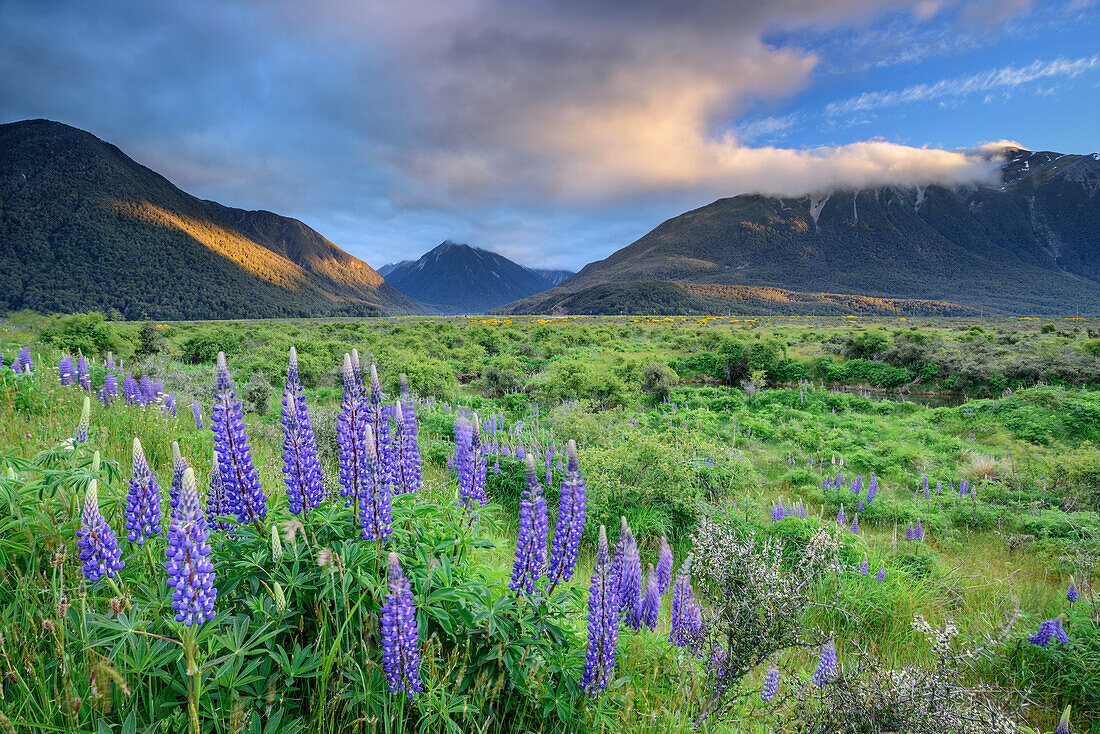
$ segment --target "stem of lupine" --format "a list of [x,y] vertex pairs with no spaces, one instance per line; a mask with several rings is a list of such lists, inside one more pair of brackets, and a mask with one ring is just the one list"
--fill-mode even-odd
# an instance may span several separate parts
[[181,637],[187,667],[188,683],[188,705],[189,727],[191,734],[200,734],[198,710],[198,703],[200,684],[198,667],[195,660],[195,625],[189,625],[184,627]]

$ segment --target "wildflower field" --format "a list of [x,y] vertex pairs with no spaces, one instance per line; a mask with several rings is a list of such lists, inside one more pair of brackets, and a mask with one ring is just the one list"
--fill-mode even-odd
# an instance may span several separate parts
[[1100,319],[502,317],[158,323],[110,322],[95,314],[57,317],[12,314],[0,324],[0,726],[6,732],[917,732],[1100,732]]

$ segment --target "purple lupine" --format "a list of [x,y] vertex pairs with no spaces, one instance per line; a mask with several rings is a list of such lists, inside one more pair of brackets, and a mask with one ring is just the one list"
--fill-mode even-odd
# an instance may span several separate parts
[[160,493],[158,482],[149,467],[139,439],[135,437],[133,441],[132,453],[133,475],[130,482],[125,515],[126,519],[125,526],[128,540],[143,546],[146,539],[161,534]]
[[422,469],[418,438],[419,429],[413,401],[399,401],[395,405],[397,454],[396,473],[393,484],[394,492],[399,494],[416,492],[422,487]]
[[851,522],[850,531],[853,533],[858,533],[859,528],[858,513],[853,515],[852,524]]
[[877,579],[880,581],[885,581],[886,575],[886,571],[884,563],[880,564],[880,569],[877,575]]
[[658,586],[658,590],[661,595],[665,593],[671,584],[672,580],[672,572],[674,564],[673,554],[666,537],[662,535],[660,542],[658,561],[656,569],[656,577]]
[[292,346],[290,350],[287,373],[283,395],[281,412],[284,436],[282,454],[284,479],[287,486],[288,508],[292,514],[308,514],[310,510],[320,506],[323,496],[323,475],[317,455],[314,435],[307,409],[305,396],[302,392],[298,371],[296,349]]
[[960,479],[959,486],[959,496],[964,498],[967,494],[967,492],[969,485],[968,480],[964,479]]
[[73,443],[82,442],[88,441],[88,432],[90,420],[90,398],[86,395],[83,399],[81,413],[76,428],[73,439]]
[[60,359],[58,367],[60,385],[65,386],[73,384],[74,380],[73,364],[71,356],[65,355]]
[[579,468],[575,441],[569,440],[566,451],[568,459],[561,485],[558,514],[547,573],[551,593],[559,583],[569,581],[574,573],[580,542],[587,516],[587,502],[584,478]]
[[23,346],[19,354],[20,369],[18,371],[22,373],[33,373],[34,369],[29,346]]
[[1077,602],[1079,597],[1078,590],[1073,580],[1071,580],[1071,583],[1067,591],[1067,599],[1071,604]]
[[357,498],[358,522],[364,540],[387,543],[392,533],[391,495],[389,486],[383,481],[381,470],[377,460],[372,427],[368,424],[364,426],[365,438],[364,444],[365,454],[363,478],[359,486],[359,494]]
[[177,408],[175,403],[173,393],[166,393],[163,397],[163,411],[165,416],[169,416],[176,417],[177,413]]
[[191,407],[197,430],[204,431],[204,424],[200,402],[196,399],[193,399]]
[[458,480],[459,504],[470,517],[474,515],[487,503],[484,488],[484,473],[485,465],[480,449],[480,435],[475,414],[473,420],[461,416],[457,418],[454,426],[455,446],[455,458],[454,465]]
[[206,506],[206,514],[208,526],[212,529],[224,531],[231,530],[233,526],[233,522],[220,520],[218,518],[228,516],[232,514],[224,489],[221,476],[220,463],[216,449],[213,453],[212,467]]
[[217,594],[214,584],[214,570],[210,557],[210,547],[207,542],[210,530],[200,504],[194,469],[188,468],[184,473],[179,503],[172,516],[167,535],[166,568],[168,575],[168,585],[176,589],[172,594],[172,609],[176,612],[175,620],[187,626],[200,625],[215,618],[214,606]]
[[1055,624],[1053,633],[1054,639],[1061,643],[1065,644],[1069,642],[1069,638],[1065,631],[1063,626],[1062,615],[1058,615],[1054,620]]
[[536,472],[533,456],[528,456],[526,464],[526,488],[522,491],[519,506],[519,529],[512,575],[509,587],[517,593],[533,594],[536,588],[535,582],[542,574],[545,564],[548,529],[546,513],[546,502]]
[[837,669],[837,655],[834,641],[831,640],[822,646],[819,664],[812,678],[819,688],[824,688],[828,679],[832,678],[835,674]]
[[622,517],[620,535],[616,546],[612,572],[615,587],[624,621],[634,630],[640,629],[641,617],[642,572],[639,551],[635,538],[624,517]]
[[172,441],[172,476],[169,489],[170,501],[170,514],[177,509],[182,488],[182,483],[183,475],[188,467],[188,463],[181,453],[178,442]]
[[680,648],[690,641],[688,630],[691,625],[691,607],[694,597],[690,579],[690,568],[691,556],[688,556],[678,572],[673,592],[670,621],[670,630],[668,640]]
[[906,536],[906,540],[914,540],[914,528],[912,523],[910,522],[907,527]]
[[112,579],[125,565],[121,558],[121,551],[118,547],[117,537],[100,512],[98,502],[97,481],[93,478],[88,485],[82,515],[82,526],[77,535],[77,545],[79,549],[85,577],[89,582],[94,582],[105,576]]
[[942,481],[938,481],[936,487],[936,493],[938,494],[942,494],[943,490],[942,483]]
[[641,622],[653,632],[658,622],[661,599],[656,573],[652,564],[650,564],[647,572],[645,588],[641,606]]
[[872,475],[868,488],[867,499],[869,502],[873,500],[878,489],[878,484],[876,476]]
[[857,506],[857,513],[860,513],[864,511],[864,498],[860,495]]
[[364,491],[363,487],[366,481],[366,463],[367,459],[365,441],[368,418],[362,404],[359,378],[351,356],[344,353],[343,378],[344,382],[343,399],[337,421],[337,429],[339,472],[341,486],[340,493],[345,499],[345,506],[350,507]]
[[838,511],[836,522],[837,525],[842,528],[846,526],[847,523],[843,507],[841,507]]
[[211,418],[212,429],[219,458],[224,491],[231,508],[240,523],[250,522],[258,525],[267,515],[266,500],[253,462],[244,427],[242,407],[231,382],[223,352],[218,352],[215,385],[215,397]]
[[419,636],[415,606],[410,584],[403,572],[398,555],[391,551],[388,556],[387,592],[381,613],[381,630],[383,653],[383,667],[391,693],[405,693],[411,701],[415,694],[423,691],[419,670],[420,663]]
[[923,489],[924,499],[928,501],[930,494],[929,485],[929,481],[927,475],[925,475],[923,481]]
[[131,375],[125,374],[123,380],[123,394],[125,405],[135,406],[139,404],[139,389],[137,383]]
[[863,559],[859,568],[859,573],[864,576],[868,575],[869,569],[869,561],[867,556],[865,555]]
[[104,384],[102,387],[102,401],[107,408],[118,398],[118,388],[116,379],[116,375],[112,372],[106,372],[104,379]]
[[918,518],[914,527],[913,538],[917,541],[922,541],[924,532],[923,531],[921,520]]
[[614,671],[620,611],[613,577],[605,527],[601,525],[599,533],[597,556],[591,581],[588,605],[588,644],[584,672],[581,679],[581,688],[592,698],[598,697],[610,681]]
[[156,396],[154,387],[148,375],[142,375],[139,385],[140,404],[144,407],[155,402]]
[[1028,637],[1028,641],[1033,644],[1044,647],[1048,645],[1054,635],[1055,629],[1055,620],[1047,620],[1042,623],[1039,630],[1035,635]]
[[766,702],[771,702],[777,693],[779,681],[779,670],[770,666],[765,676],[763,685],[760,694],[760,698]]

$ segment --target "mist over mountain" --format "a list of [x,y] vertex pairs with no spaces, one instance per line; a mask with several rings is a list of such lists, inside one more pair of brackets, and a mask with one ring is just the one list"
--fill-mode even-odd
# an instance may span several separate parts
[[[602,288],[621,283],[660,281],[679,284],[686,300],[689,295],[744,305],[752,288],[779,289],[805,294],[844,294],[876,299],[909,299],[956,304],[986,313],[1100,314],[1100,154],[1076,155],[1018,149],[1007,150],[1000,185],[892,187],[831,192],[795,198],[743,195],[722,199],[664,222],[639,240],[586,267],[551,291],[505,307],[508,312],[536,313],[590,306]],[[632,300],[614,299],[619,309],[645,313],[651,308],[643,289]],[[761,294],[757,305],[784,311],[784,300]],[[588,292],[581,304],[562,295]],[[742,288],[731,302],[730,286]]]

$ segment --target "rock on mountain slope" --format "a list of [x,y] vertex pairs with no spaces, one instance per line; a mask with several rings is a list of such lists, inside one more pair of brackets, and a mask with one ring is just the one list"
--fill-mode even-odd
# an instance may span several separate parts
[[[887,188],[832,193],[784,199],[747,194],[720,200],[667,221],[632,244],[588,266],[547,294],[504,307],[510,312],[540,313],[563,292],[577,292],[612,283],[665,280],[691,285],[696,296],[704,286],[749,286],[818,294],[852,294],[877,298],[923,299],[961,304],[991,313],[1100,314],[1100,155],[1072,155],[1011,149],[1006,152],[1002,186]],[[646,311],[644,297],[629,310]],[[721,299],[720,289],[711,288],[707,294]]]
[[48,312],[116,310],[128,318],[187,319],[344,315],[422,312],[425,307],[393,289],[366,263],[346,253],[300,221],[268,212],[239,210],[191,196],[109,144],[84,131],[57,122],[30,120],[0,126],[0,306],[11,309],[27,308]]
[[511,301],[550,289],[553,284],[541,275],[498,254],[464,244],[446,241],[416,260],[396,263],[386,269],[385,279],[405,295],[436,307],[446,312],[479,313]]

